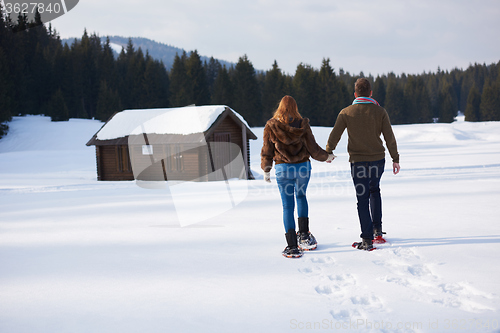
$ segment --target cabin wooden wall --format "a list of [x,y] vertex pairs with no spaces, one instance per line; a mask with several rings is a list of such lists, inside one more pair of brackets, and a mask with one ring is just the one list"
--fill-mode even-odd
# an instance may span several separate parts
[[[143,155],[142,145],[133,146],[130,153],[127,145],[110,145],[96,146],[98,180],[116,181],[121,180],[134,180],[134,174],[131,166],[144,170],[137,178],[143,180],[185,180],[189,181],[197,179],[202,181],[223,179],[209,179],[208,175],[214,171],[220,163],[220,159],[213,151],[210,159],[209,148],[205,145],[198,147],[188,144],[178,143],[166,145],[154,144],[152,149],[155,154],[153,161],[150,155]],[[216,141],[215,136],[229,134],[231,143],[236,144],[243,152],[242,127],[230,117],[226,117],[206,140],[211,143]],[[250,153],[248,148],[247,151],[248,171],[249,169]],[[245,143],[249,148],[249,139]]]
[[207,141],[211,142],[215,141],[214,136],[217,133],[229,133],[231,136],[231,142],[237,144],[242,150],[243,148],[242,135],[242,131],[241,126],[229,117],[226,117],[213,132],[207,140]]
[[[131,156],[133,167],[136,168],[136,179],[148,181],[175,180],[193,180],[199,177],[199,164],[201,159],[199,150],[188,144],[170,144],[166,145],[158,144],[152,144],[154,155],[144,155],[142,151],[142,145],[132,146],[131,152]],[[143,170],[139,175],[137,170]]]
[[[241,154],[244,151],[243,146],[242,129],[241,125],[228,116],[217,127],[207,139],[208,142],[218,142],[217,136],[220,135],[225,136],[223,135],[229,134],[231,143],[237,145]],[[211,151],[213,160],[215,160],[213,164],[216,170],[221,164],[227,163],[227,156],[221,157],[217,156],[217,151]],[[218,178],[212,180],[221,180],[225,177],[233,178],[241,176],[240,170],[229,170],[230,175],[226,174],[222,175],[219,171],[215,177]],[[249,163],[249,150],[248,139],[246,143],[248,148],[247,151],[247,160]],[[236,157],[234,150],[230,154],[231,156],[230,161]],[[250,168],[248,162],[248,171]]]
[[130,165],[130,161],[127,154],[127,146],[96,146],[96,153],[98,177],[98,180],[106,180],[110,181],[123,180],[135,180]]

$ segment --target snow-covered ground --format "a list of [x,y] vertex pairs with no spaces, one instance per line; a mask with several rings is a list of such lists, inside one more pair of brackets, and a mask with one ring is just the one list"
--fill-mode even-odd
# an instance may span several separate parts
[[[384,225],[389,243],[372,252],[359,251],[349,246],[360,237],[355,198],[349,171],[345,132],[332,165],[313,161],[313,175],[308,192],[311,228],[319,243],[318,250],[305,253],[301,259],[288,259],[280,256],[285,244],[280,197],[275,182],[268,184],[263,181],[260,169],[261,128],[252,129],[260,139],[251,142],[251,166],[257,180],[189,184],[189,191],[173,199],[170,189],[150,190],[139,187],[133,182],[96,182],[95,151],[84,145],[103,124],[97,121],[72,119],[68,122],[53,123],[44,116],[14,117],[8,135],[0,141],[0,332],[318,332],[325,331],[358,332],[500,332],[500,219],[497,210],[500,200],[500,122],[468,123],[460,119],[456,123],[394,126],[401,156],[402,172],[392,176],[389,160],[382,181]],[[217,206],[228,190],[246,197],[236,208],[226,209],[202,222],[180,227],[175,205],[181,201],[195,214],[202,216],[207,206]],[[330,129],[315,127],[313,131],[319,144],[325,145]]]

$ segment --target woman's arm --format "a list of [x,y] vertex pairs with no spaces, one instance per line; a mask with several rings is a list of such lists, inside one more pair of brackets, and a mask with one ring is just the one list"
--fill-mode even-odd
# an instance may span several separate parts
[[261,150],[261,167],[264,172],[269,172],[272,168],[274,156],[274,144],[270,139],[271,131],[268,125],[266,124],[263,135],[263,146]]

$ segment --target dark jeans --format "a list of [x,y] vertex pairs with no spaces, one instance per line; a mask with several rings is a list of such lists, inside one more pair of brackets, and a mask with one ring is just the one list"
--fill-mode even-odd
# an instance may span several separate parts
[[351,173],[354,184],[356,190],[358,215],[361,227],[361,238],[373,239],[373,229],[376,228],[381,230],[382,222],[382,205],[379,185],[381,177],[384,171],[385,159],[371,162],[361,162],[351,163]]
[[298,217],[308,217],[308,204],[306,196],[306,192],[311,173],[311,165],[310,161],[294,164],[278,164],[275,166],[276,172],[276,178],[282,200],[283,212],[283,220],[286,233],[291,229],[295,229],[294,208],[294,200],[296,197],[297,205],[297,209]]

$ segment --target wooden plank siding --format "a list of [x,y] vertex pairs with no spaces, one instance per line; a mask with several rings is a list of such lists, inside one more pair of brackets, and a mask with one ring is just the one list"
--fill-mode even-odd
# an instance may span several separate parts
[[[221,121],[216,128],[207,139],[207,143],[224,142],[229,142],[238,146],[240,152],[244,152],[243,146],[242,129],[241,125],[236,122],[229,116]],[[239,177],[239,170],[232,170],[231,168],[222,172],[220,168],[226,166],[236,157],[233,151],[226,145],[222,144],[220,149],[218,149],[212,144],[208,146],[215,149],[209,149],[213,160],[214,171],[218,171],[214,178],[233,178],[236,173]],[[215,180],[222,180],[220,179],[212,179]]]
[[101,172],[98,176],[99,180],[134,180],[134,176],[131,170],[124,170],[120,171],[119,164],[118,152],[121,150],[115,146],[97,146],[98,152],[98,172]]
[[231,142],[237,144],[243,152],[243,146],[241,130],[241,126],[229,117],[226,117],[220,124],[207,139],[207,142],[214,142],[215,140],[214,134],[219,133],[229,133],[231,137]]
[[[238,147],[240,153],[245,153],[248,179],[254,179],[250,171],[250,159],[249,140],[257,137],[235,116],[231,113],[230,109],[226,109],[226,113],[221,116],[207,132],[178,136],[170,134],[165,135],[153,134],[147,134],[153,150],[153,155],[143,154],[144,139],[142,135],[128,136],[111,140],[98,141],[97,134],[86,145],[96,145],[96,156],[98,180],[107,181],[132,180],[136,179],[156,181],[167,180],[205,181],[216,180],[222,180],[230,175],[232,179],[237,172],[241,177],[241,170],[233,172],[229,169],[237,169],[232,166],[227,170],[220,171],[237,156],[238,152],[234,145]],[[233,144],[231,149],[226,142]],[[223,144],[213,145],[218,142]],[[202,143],[204,139],[207,144]],[[128,144],[132,145],[130,150]]]
[[132,146],[132,153],[133,167],[137,170],[142,170],[139,175],[136,175],[137,179],[142,180],[154,181],[165,180],[193,180],[199,177],[199,151],[188,144],[170,144],[166,145],[154,144],[153,149],[154,155],[143,155],[142,150],[142,146]]
[[246,142],[248,149],[246,150],[247,154],[247,169],[248,171],[247,178],[250,179],[254,180],[255,178],[252,173],[250,169],[250,143],[248,137],[247,139],[247,144]]

